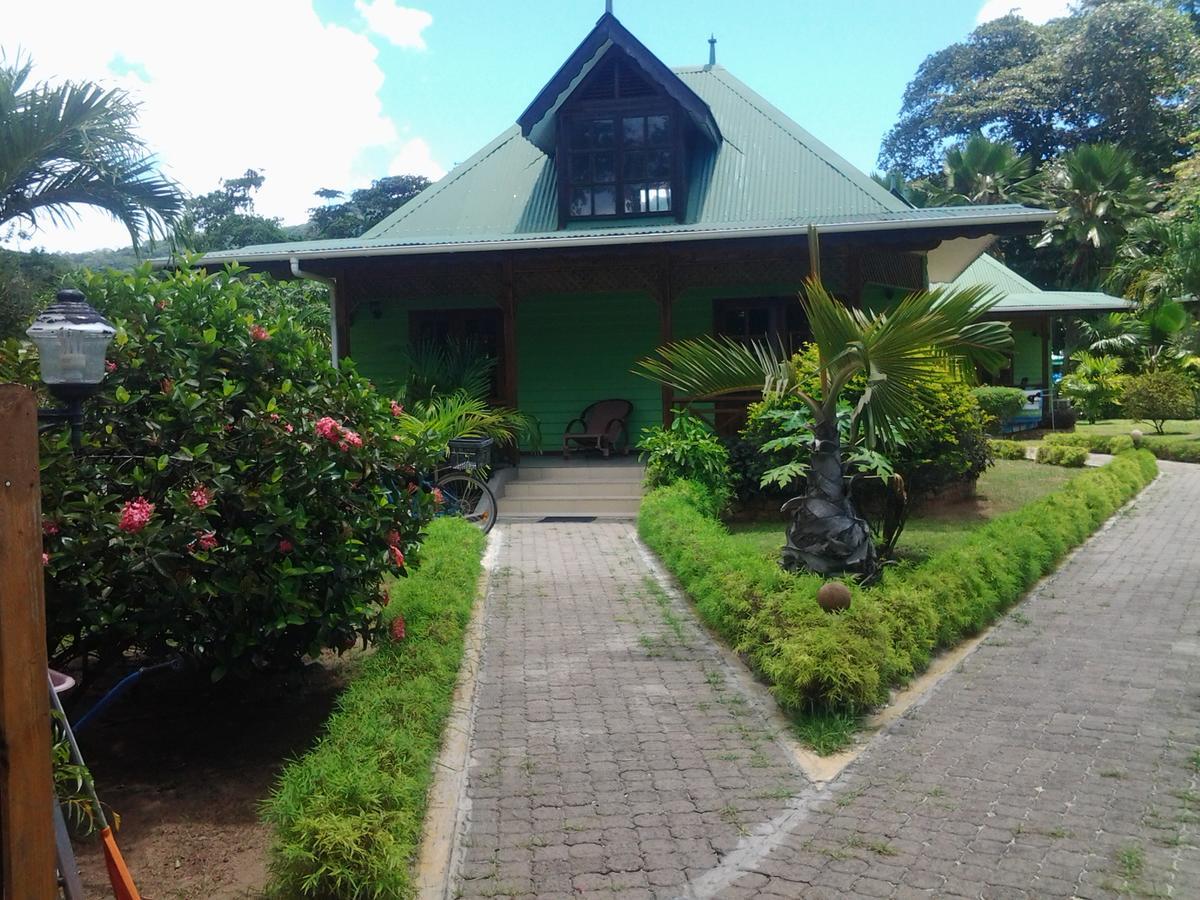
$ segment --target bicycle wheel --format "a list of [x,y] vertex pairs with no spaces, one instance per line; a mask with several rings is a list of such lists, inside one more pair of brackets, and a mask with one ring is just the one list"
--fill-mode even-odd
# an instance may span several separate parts
[[486,534],[494,526],[497,514],[497,503],[494,495],[488,486],[480,479],[456,471],[437,480],[436,487],[442,492],[442,501],[438,515],[448,515],[461,516],[478,527]]

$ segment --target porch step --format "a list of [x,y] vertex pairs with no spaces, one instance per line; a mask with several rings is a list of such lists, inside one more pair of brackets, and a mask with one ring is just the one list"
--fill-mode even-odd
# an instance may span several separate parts
[[558,480],[542,479],[526,481],[522,475],[505,485],[505,499],[563,498],[567,499],[575,497],[584,498],[638,499],[642,496],[641,481],[620,480],[616,481],[603,481],[596,479],[586,479]]
[[568,497],[541,497],[526,499],[514,499],[506,494],[500,505],[500,517],[533,517],[575,515],[579,516],[636,517],[640,503],[640,496],[610,497],[582,496]]
[[576,484],[582,482],[603,482],[640,483],[644,475],[644,467],[632,464],[606,465],[573,465],[566,463],[560,465],[546,464],[537,465],[523,464],[519,467],[519,473],[516,480],[523,482],[555,482]]

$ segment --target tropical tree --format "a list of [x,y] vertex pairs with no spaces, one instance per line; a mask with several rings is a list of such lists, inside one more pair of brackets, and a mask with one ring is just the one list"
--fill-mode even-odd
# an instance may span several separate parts
[[812,454],[803,495],[788,503],[791,517],[781,563],[789,571],[803,567],[822,574],[846,571],[873,575],[878,565],[868,523],[857,513],[846,487],[846,463],[837,407],[851,379],[863,375],[867,384],[858,403],[849,414],[848,443],[861,435],[867,447],[895,445],[905,429],[917,389],[934,369],[948,365],[964,369],[977,364],[998,372],[1013,341],[1007,323],[978,321],[998,299],[983,288],[916,291],[888,312],[875,313],[845,306],[816,279],[809,280],[799,298],[811,328],[818,359],[820,392],[805,391],[801,384],[810,373],[797,373],[788,357],[773,345],[741,342],[725,337],[706,337],[676,342],[659,348],[655,355],[639,361],[634,371],[696,398],[760,389],[766,399],[796,398],[811,412]]
[[309,226],[313,237],[320,238],[358,237],[409,201],[432,183],[427,178],[417,175],[386,176],[373,181],[370,187],[355,190],[347,197],[343,191],[325,188],[317,191],[315,196],[326,201],[339,201],[311,209]]
[[1200,295],[1200,212],[1187,217],[1153,217],[1141,219],[1133,224],[1118,250],[1116,259],[1106,279],[1106,284],[1143,305],[1153,307],[1165,301],[1179,301]]
[[1063,287],[1090,288],[1098,284],[1104,270],[1115,257],[1117,247],[1137,220],[1153,214],[1158,204],[1151,182],[1139,174],[1129,153],[1112,144],[1081,145],[1065,154],[1048,167],[1044,175],[1044,187],[1050,203],[1059,209],[1055,219],[1048,224],[1038,247],[1054,246],[1063,253],[1067,274]]
[[1031,160],[1021,155],[1010,142],[990,140],[978,132],[960,146],[950,148],[946,154],[941,182],[937,183],[932,193],[933,205],[980,205],[1006,203],[1026,203],[1039,197]]
[[79,206],[90,206],[104,211],[125,226],[135,247],[145,238],[164,235],[182,211],[183,199],[178,187],[156,170],[155,162],[134,130],[137,107],[124,92],[100,88],[95,83],[29,84],[33,61],[20,55],[12,61],[0,56],[0,225],[21,222],[34,229],[44,220],[59,224],[71,222]]
[[1076,367],[1060,381],[1061,394],[1072,402],[1093,425],[1099,419],[1112,414],[1121,396],[1127,377],[1121,373],[1125,362],[1117,356],[1108,356],[1081,350],[1071,356]]
[[922,208],[937,205],[933,197],[935,189],[932,183],[927,179],[906,180],[903,174],[895,169],[885,173],[873,172],[871,176],[873,180],[910,206],[917,208]]
[[241,176],[221,180],[216,190],[189,199],[174,237],[177,246],[191,251],[206,252],[236,249],[255,244],[279,242],[288,239],[279,219],[258,215],[254,208],[254,195],[265,183],[265,176],[260,171],[250,168]]

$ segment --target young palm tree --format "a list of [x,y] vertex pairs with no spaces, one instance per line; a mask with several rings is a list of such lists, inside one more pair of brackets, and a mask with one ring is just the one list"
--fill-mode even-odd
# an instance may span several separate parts
[[964,145],[947,150],[943,168],[943,182],[932,193],[933,205],[981,205],[1005,203],[1022,203],[1039,198],[1031,160],[1021,155],[1010,143],[992,141],[981,134],[974,134]]
[[144,144],[133,132],[136,107],[122,91],[106,91],[92,83],[37,84],[26,86],[33,65],[28,58],[11,61],[0,57],[0,226],[19,219],[36,228],[42,216],[57,224],[71,220],[75,206],[99,207],[126,226],[135,248],[143,237],[163,236],[182,211],[183,199],[176,185],[157,172]]
[[872,574],[878,564],[868,524],[856,512],[845,485],[846,468],[837,421],[837,404],[852,377],[866,376],[866,389],[853,412],[850,425],[851,441],[861,434],[869,445],[894,443],[914,399],[915,390],[933,368],[949,364],[964,369],[977,364],[997,372],[1013,342],[1007,323],[978,321],[999,299],[983,288],[916,291],[886,313],[873,313],[843,305],[815,279],[809,281],[800,297],[819,355],[821,392],[818,397],[805,391],[787,356],[773,346],[709,336],[673,343],[637,363],[636,373],[668,385],[695,399],[733,392],[761,390],[766,398],[790,395],[802,401],[812,412],[813,446],[804,495],[787,504],[792,514],[781,562],[789,571],[802,567],[824,574],[845,571]]
[[1045,188],[1050,202],[1059,209],[1057,217],[1047,226],[1038,247],[1057,244],[1064,250],[1070,268],[1067,287],[1090,288],[1096,285],[1103,270],[1113,259],[1117,247],[1136,220],[1152,214],[1158,204],[1150,181],[1139,175],[1129,153],[1111,144],[1080,145],[1065,154],[1047,170],[1045,177]]
[[1134,222],[1118,251],[1105,283],[1145,306],[1154,307],[1165,301],[1179,301],[1200,296],[1200,218],[1183,218],[1148,217]]

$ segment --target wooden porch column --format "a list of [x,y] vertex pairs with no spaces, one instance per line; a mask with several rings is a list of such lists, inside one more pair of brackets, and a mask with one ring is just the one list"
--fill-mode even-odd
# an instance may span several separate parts
[[[659,345],[669,344],[673,339],[673,306],[675,298],[671,257],[669,251],[664,257],[660,274],[656,298],[659,306],[660,323]],[[673,409],[674,397],[672,388],[664,383],[661,388],[662,421],[665,426],[670,426],[673,421]]]
[[57,896],[55,844],[52,820],[54,797],[51,776],[50,737],[38,448],[35,394],[20,385],[0,385],[0,502],[0,752],[0,896],[5,900],[48,900]]
[[505,260],[502,266],[502,285],[499,302],[502,312],[502,330],[504,366],[502,376],[503,380],[504,402],[509,408],[516,409],[518,404],[517,332],[516,327],[517,306],[518,302],[515,286],[512,260]]
[[1043,314],[1040,323],[1040,330],[1042,346],[1042,379],[1043,387],[1048,393],[1051,387],[1051,367],[1050,363],[1051,349],[1051,327],[1049,314]]
[[334,305],[337,328],[337,354],[339,359],[347,357],[351,354],[350,335],[350,307],[354,299],[347,271],[343,266],[339,271],[331,286],[331,301]]

